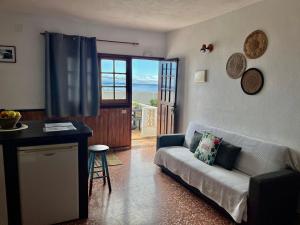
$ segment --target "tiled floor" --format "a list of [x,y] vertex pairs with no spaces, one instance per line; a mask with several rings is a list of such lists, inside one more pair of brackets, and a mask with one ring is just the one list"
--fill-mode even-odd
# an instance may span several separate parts
[[112,184],[112,192],[109,196],[107,185],[103,186],[102,181],[98,180],[94,183],[93,194],[90,200],[89,216],[89,220],[73,222],[67,224],[119,225],[186,225],[229,225],[233,222],[219,210],[199,197],[190,192],[161,171],[158,167],[153,164],[153,160],[155,152],[155,139],[147,139],[145,140],[135,140],[133,144],[132,150],[117,152],[118,157],[122,160],[123,165],[110,167],[111,180]]
[[132,139],[135,140],[143,138],[141,136],[141,131],[140,130],[136,128],[137,129],[132,130]]

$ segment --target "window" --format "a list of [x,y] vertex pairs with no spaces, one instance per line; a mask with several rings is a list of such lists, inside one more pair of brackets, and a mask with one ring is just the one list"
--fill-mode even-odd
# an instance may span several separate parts
[[101,100],[102,104],[107,105],[129,105],[130,100],[130,94],[129,90],[130,86],[130,75],[129,71],[130,59],[122,56],[112,56],[99,55],[100,73],[100,79],[101,85],[100,83]]

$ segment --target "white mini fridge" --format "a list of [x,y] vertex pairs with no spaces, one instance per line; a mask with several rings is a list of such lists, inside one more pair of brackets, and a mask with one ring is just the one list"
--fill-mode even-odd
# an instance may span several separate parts
[[19,177],[21,206],[22,225],[48,225],[73,220],[79,218],[79,195],[78,172],[78,147],[77,143],[72,143],[70,144],[44,145],[40,146],[22,147],[18,148]]

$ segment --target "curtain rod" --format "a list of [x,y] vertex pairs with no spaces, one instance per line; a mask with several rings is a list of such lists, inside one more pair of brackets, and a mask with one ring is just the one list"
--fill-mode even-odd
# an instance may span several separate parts
[[[125,44],[132,45],[136,46],[140,44],[136,42],[131,42],[117,41],[112,40],[100,39],[96,39],[96,41],[101,42],[107,42],[112,43]],[[41,35],[45,35],[45,33],[40,33]]]

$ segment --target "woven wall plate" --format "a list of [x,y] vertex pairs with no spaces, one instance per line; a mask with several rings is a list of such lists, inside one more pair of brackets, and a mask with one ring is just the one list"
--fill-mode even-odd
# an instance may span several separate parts
[[229,58],[226,65],[226,69],[227,73],[231,78],[236,79],[240,78],[246,69],[247,65],[247,62],[245,56],[241,53],[233,53]]
[[259,30],[257,30],[253,32],[246,38],[244,45],[244,51],[246,56],[251,59],[255,59],[258,58],[264,54],[267,49],[268,43],[268,39],[266,35],[263,31]]
[[260,92],[263,87],[264,83],[264,80],[263,75],[261,71],[255,68],[251,68],[244,72],[244,73],[241,80],[241,85],[242,89],[246,94],[250,95],[254,95]]

